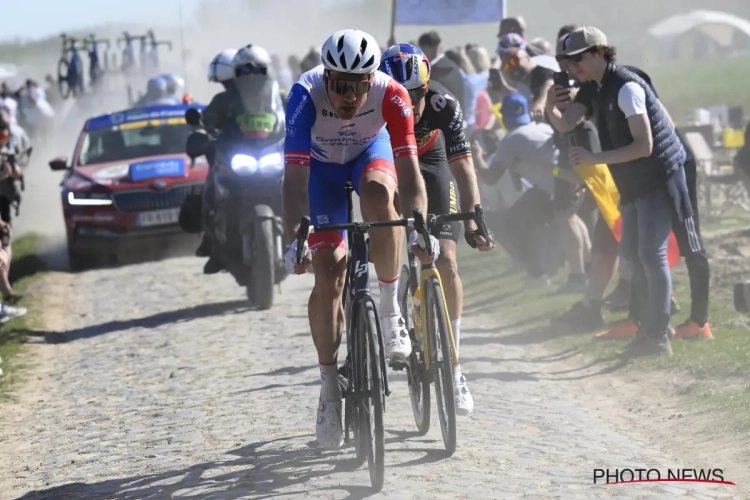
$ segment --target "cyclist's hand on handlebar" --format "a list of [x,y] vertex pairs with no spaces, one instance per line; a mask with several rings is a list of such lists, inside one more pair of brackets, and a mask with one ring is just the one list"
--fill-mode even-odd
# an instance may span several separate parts
[[296,274],[298,275],[305,274],[312,261],[312,254],[308,249],[307,243],[305,241],[304,255],[302,263],[297,264],[297,246],[298,248],[297,240],[294,240],[284,256],[285,269],[291,274]]
[[464,233],[465,238],[467,242],[472,248],[476,248],[480,251],[488,251],[494,248],[494,241],[490,242],[476,230],[472,231],[467,228]]
[[418,243],[418,233],[416,230],[412,230],[409,237],[409,243],[410,251],[419,259],[422,264],[428,264],[435,261],[439,258],[440,252],[439,240],[437,240],[434,236],[430,235],[430,240],[429,244],[431,245],[432,255],[429,254],[425,248],[425,250],[421,249]]

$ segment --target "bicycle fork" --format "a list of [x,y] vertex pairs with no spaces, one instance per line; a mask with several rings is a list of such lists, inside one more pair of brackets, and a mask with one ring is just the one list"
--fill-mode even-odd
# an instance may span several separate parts
[[448,311],[447,304],[444,293],[442,281],[434,263],[423,265],[420,272],[420,283],[422,287],[422,304],[420,312],[422,331],[423,352],[426,370],[430,371],[430,349],[428,336],[425,331],[427,327],[427,307],[425,307],[426,292],[425,285],[427,284],[429,276],[435,276],[440,286],[440,299],[443,303],[447,321],[447,327],[453,356],[453,362],[454,366],[459,366],[459,361],[452,328],[451,319]]

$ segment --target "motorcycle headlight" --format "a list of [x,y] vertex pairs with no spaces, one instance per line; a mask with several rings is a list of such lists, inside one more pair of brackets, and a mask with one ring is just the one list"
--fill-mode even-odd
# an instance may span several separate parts
[[283,169],[283,159],[281,153],[276,152],[262,157],[258,160],[251,156],[243,154],[238,154],[233,157],[231,161],[231,167],[237,174],[252,174],[260,169],[279,170]]
[[263,157],[259,160],[259,164],[260,168],[274,168],[280,171],[283,167],[283,161],[281,153],[275,153],[269,154]]
[[77,192],[69,191],[67,197],[69,205],[78,205],[99,206],[112,205],[112,199],[108,193]]

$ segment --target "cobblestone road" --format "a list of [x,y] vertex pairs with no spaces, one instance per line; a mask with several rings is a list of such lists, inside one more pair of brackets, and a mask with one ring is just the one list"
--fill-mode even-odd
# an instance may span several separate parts
[[[318,390],[318,369],[307,326],[306,305],[311,277],[288,278],[274,308],[267,312],[247,311],[242,293],[228,276],[203,277],[199,260],[184,258],[117,269],[92,271],[67,278],[65,333],[46,336],[57,343],[36,347],[50,362],[36,368],[16,410],[1,426],[0,437],[0,498],[36,499],[175,498],[229,499],[246,498],[361,498],[370,494],[367,469],[351,470],[351,450],[321,453],[314,446],[314,421]],[[731,486],[670,484],[592,486],[594,467],[694,467],[687,457],[676,457],[594,415],[573,393],[576,386],[545,378],[526,347],[498,344],[498,329],[487,316],[465,317],[461,356],[476,403],[476,413],[459,421],[459,449],[451,459],[444,458],[438,422],[425,437],[416,437],[403,375],[392,376],[394,394],[388,401],[386,419],[387,463],[385,489],[374,498],[658,498],[736,498]]]

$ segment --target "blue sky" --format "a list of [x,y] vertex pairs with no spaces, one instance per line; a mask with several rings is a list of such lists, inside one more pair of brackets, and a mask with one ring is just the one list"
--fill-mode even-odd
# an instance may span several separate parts
[[77,29],[109,23],[150,23],[156,26],[161,25],[178,24],[178,6],[182,2],[184,19],[188,22],[199,0],[4,0],[0,9],[1,39],[12,39],[19,37],[24,40],[34,39],[58,34],[67,30]]

